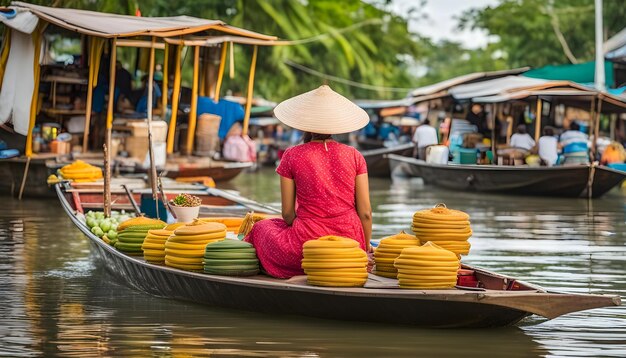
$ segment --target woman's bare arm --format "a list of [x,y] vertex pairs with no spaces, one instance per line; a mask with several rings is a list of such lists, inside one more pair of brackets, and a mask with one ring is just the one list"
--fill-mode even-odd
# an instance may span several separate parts
[[282,212],[282,216],[285,221],[288,225],[292,224],[296,216],[295,211],[295,183],[293,179],[289,179],[281,176],[281,192]]
[[368,175],[365,173],[356,176],[355,196],[356,206],[356,210],[362,224],[365,237],[366,249],[367,253],[371,250],[370,243],[372,231],[372,211],[370,201]]

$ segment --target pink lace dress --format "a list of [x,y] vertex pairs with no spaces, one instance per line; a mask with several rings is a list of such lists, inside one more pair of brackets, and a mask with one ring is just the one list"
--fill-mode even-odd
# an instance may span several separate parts
[[355,148],[332,141],[325,142],[311,142],[290,148],[284,154],[280,164],[276,171],[281,176],[294,180],[296,191],[296,217],[291,226],[281,219],[270,219],[257,222],[245,240],[255,245],[261,265],[269,275],[280,278],[285,278],[305,274],[301,268],[302,254],[302,247],[305,242],[327,235],[338,235],[354,239],[360,243],[361,248],[365,250],[365,240],[362,225],[355,208],[355,177],[368,172],[364,158]]

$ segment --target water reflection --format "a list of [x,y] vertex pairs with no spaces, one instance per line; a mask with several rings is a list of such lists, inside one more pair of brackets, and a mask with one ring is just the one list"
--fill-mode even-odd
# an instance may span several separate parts
[[[88,243],[61,212],[55,201],[21,203],[2,197],[5,204],[0,214],[0,287],[3,303],[0,307],[0,356],[146,356],[167,357],[190,356],[274,356],[278,357],[357,356],[470,356],[503,355],[515,357],[542,356],[623,356],[626,351],[626,309],[619,307],[575,313],[550,321],[535,317],[523,321],[519,327],[490,330],[424,330],[411,327],[318,320],[308,318],[272,316],[213,308],[153,297],[119,284],[90,255]],[[626,228],[624,198],[620,192],[613,192],[589,206],[585,200],[508,197],[495,195],[479,196],[440,190],[410,182],[390,184],[387,180],[372,180],[372,201],[375,212],[374,236],[379,238],[410,227],[411,213],[441,202],[469,213],[472,218],[472,250],[465,262],[515,276],[561,291],[626,294],[626,280],[623,275],[626,264]],[[258,175],[241,176],[231,185],[246,195],[267,202],[278,203],[277,178],[269,171]]]

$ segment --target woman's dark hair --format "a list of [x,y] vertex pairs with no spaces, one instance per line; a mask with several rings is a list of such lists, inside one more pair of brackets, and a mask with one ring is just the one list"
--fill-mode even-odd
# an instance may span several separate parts
[[327,140],[332,138],[332,135],[328,134],[323,134],[308,132],[304,132],[303,139],[303,143],[307,143],[313,140]]
[[525,134],[526,132],[526,126],[523,124],[521,124],[517,126],[517,133],[521,134]]
[[579,124],[575,121],[572,121],[570,124],[569,129],[572,130],[579,130],[580,128]]
[[543,130],[543,135],[546,136],[554,136],[554,129],[552,127],[548,126],[545,126]]

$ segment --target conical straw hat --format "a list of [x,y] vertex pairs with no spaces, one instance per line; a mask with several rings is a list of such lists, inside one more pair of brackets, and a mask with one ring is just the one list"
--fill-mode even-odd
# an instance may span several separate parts
[[365,111],[343,96],[335,92],[328,85],[323,85],[316,89],[288,99],[280,103],[275,107],[274,112],[275,116],[283,123],[288,126],[303,131],[322,134],[335,134],[348,133],[363,128],[369,121],[369,116]]

